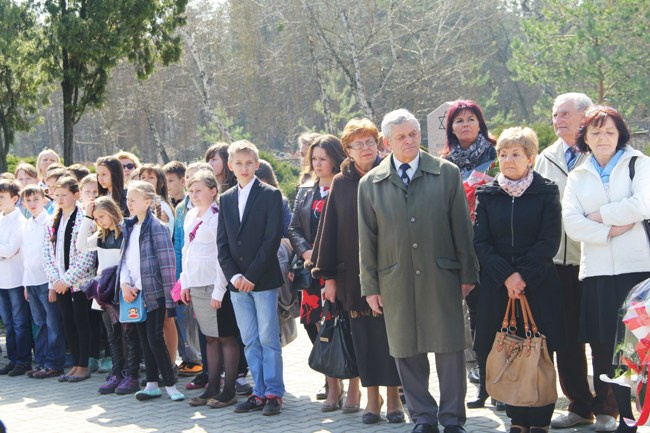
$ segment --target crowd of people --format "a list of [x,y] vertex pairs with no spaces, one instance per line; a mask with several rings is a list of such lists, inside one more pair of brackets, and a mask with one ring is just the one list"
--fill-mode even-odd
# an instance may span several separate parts
[[[496,138],[489,133],[481,108],[474,101],[456,100],[447,113],[447,146],[441,158],[422,151],[418,119],[404,108],[386,114],[379,128],[368,119],[351,119],[339,135],[307,133],[298,137],[304,167],[293,206],[283,197],[271,165],[260,159],[257,147],[247,140],[216,144],[207,149],[204,162],[145,164],[128,151],[97,159],[94,173],[82,165],[62,166],[57,154],[48,148],[38,155],[36,166],[23,162],[0,178],[0,314],[5,327],[8,364],[0,368],[0,374],[71,383],[87,380],[95,370],[108,375],[98,393],[134,394],[139,402],[159,398],[165,393],[175,402],[187,399],[177,385],[178,375],[194,376],[186,387],[203,391],[188,404],[274,415],[282,412],[284,393],[282,346],[295,338],[297,317],[314,344],[322,322],[324,301],[337,306],[348,320],[359,376],[346,381],[327,375],[317,396],[323,412],[361,413],[361,423],[379,423],[385,401],[385,419],[390,423],[404,423],[404,401],[417,432],[463,433],[468,409],[483,408],[490,397],[486,386],[486,361],[509,300],[524,295],[555,359],[561,388],[570,403],[567,413],[552,420],[555,403],[536,408],[492,401],[511,418],[510,433],[538,433],[595,422],[596,431],[634,432],[622,419],[633,418],[629,390],[601,380],[600,375],[612,376],[619,307],[633,286],[650,277],[650,246],[643,225],[650,215],[650,159],[628,145],[630,134],[621,114],[611,107],[594,106],[586,95],[571,92],[557,97],[551,114],[558,140],[538,155],[538,138],[530,127],[507,128]],[[478,367],[479,395],[466,403],[465,303]],[[496,161],[500,174],[476,191],[475,219],[471,218],[463,183],[473,172],[491,169]],[[126,324],[119,307],[139,301],[146,311],[145,319]],[[437,402],[429,390],[429,353],[434,352],[441,397]],[[594,394],[589,390],[585,343],[591,344]],[[360,407],[362,392],[368,397],[365,409]]]

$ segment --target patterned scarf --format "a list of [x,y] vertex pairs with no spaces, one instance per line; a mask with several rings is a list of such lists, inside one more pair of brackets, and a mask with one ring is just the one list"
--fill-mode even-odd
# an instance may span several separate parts
[[507,179],[503,174],[498,174],[497,179],[498,183],[505,192],[512,197],[520,197],[526,190],[531,184],[533,180],[533,170],[529,169],[527,174],[520,179],[515,181]]
[[452,145],[451,151],[448,157],[448,160],[454,163],[460,169],[461,175],[464,179],[465,174],[471,171],[478,166],[482,156],[491,145],[489,141],[480,133],[479,133],[476,141],[470,145],[467,149],[463,149],[457,141],[456,139]]

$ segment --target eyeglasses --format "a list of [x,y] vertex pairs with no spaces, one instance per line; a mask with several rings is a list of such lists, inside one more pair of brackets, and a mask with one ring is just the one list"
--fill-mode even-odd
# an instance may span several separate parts
[[376,147],[377,143],[374,139],[374,138],[370,138],[364,142],[357,141],[352,143],[348,145],[348,148],[354,150],[361,150],[365,147],[372,149]]
[[126,163],[128,164],[122,164],[123,168],[126,169],[131,170],[135,169],[135,164],[131,163]]

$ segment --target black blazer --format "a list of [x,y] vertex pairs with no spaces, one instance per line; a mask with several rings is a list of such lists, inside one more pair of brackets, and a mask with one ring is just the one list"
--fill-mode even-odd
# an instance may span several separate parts
[[282,193],[278,190],[255,179],[249,195],[241,223],[239,219],[238,188],[232,188],[221,194],[217,240],[219,263],[229,283],[228,288],[233,291],[238,290],[229,282],[235,274],[242,274],[255,285],[254,291],[262,291],[280,287],[284,283],[277,255],[283,231]]

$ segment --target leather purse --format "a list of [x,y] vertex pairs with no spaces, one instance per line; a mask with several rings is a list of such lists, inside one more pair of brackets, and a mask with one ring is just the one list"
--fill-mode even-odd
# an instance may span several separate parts
[[501,330],[497,332],[492,348],[487,358],[486,371],[486,386],[489,395],[498,400],[512,406],[539,407],[555,403],[558,397],[556,387],[556,371],[548,352],[546,338],[537,328],[525,295],[521,294],[519,299],[524,323],[525,337],[516,336],[517,326],[515,312],[517,300],[509,299],[502,325]]
[[309,366],[314,370],[334,378],[345,379],[353,378],[358,376],[358,371],[349,322],[338,303],[334,305],[329,301],[325,301],[323,309],[320,329],[308,360]]

